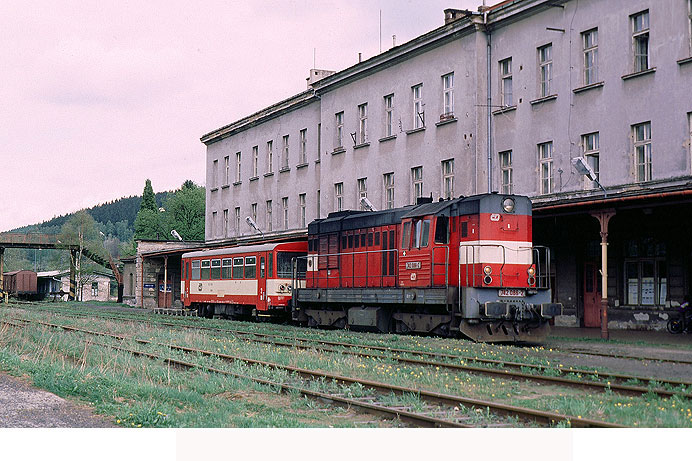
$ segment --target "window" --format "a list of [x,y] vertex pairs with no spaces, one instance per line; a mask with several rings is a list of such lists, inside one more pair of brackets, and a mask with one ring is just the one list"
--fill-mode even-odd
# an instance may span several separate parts
[[199,260],[195,260],[191,262],[191,279],[194,280],[201,280],[200,262]]
[[221,260],[219,259],[212,259],[211,262],[211,279],[220,279],[221,277]]
[[256,276],[256,256],[250,256],[246,257],[245,256],[244,278],[249,279],[254,279]]
[[394,173],[388,173],[383,175],[384,185],[384,209],[390,209],[394,208]]
[[283,135],[283,154],[281,168],[286,170],[289,166],[289,135],[285,135],[284,137]]
[[584,56],[583,63],[583,84],[588,85],[593,84],[598,82],[598,29],[594,29],[583,33],[582,32],[583,55]]
[[296,269],[298,277],[304,277],[306,270],[307,260],[304,253],[294,252],[277,252],[277,278],[289,278],[293,277],[293,261],[296,260]]
[[634,72],[639,72],[644,71],[650,68],[649,51],[649,14],[648,10],[631,16],[632,34],[634,57]]
[[423,195],[423,183],[422,166],[411,168],[412,193],[412,203],[416,205],[417,198],[422,197]]
[[235,225],[235,235],[238,236],[240,235],[240,228],[241,212],[240,207],[235,207],[235,215],[234,213],[235,221],[234,219]]
[[344,113],[340,112],[335,114],[335,150],[343,147],[343,119]]
[[228,213],[228,209],[224,209],[223,212],[223,236],[226,237],[228,236],[228,217],[229,219]]
[[362,199],[367,198],[367,178],[361,178],[357,180],[358,196],[357,198],[360,210],[366,210],[366,208],[362,202]]
[[367,135],[367,103],[358,106],[359,120],[358,143],[362,144],[366,143],[368,138]]
[[233,258],[233,269],[232,273],[233,279],[241,279],[243,278],[244,270],[244,258],[242,257],[237,257]]
[[389,137],[394,135],[394,129],[393,122],[394,124],[393,111],[393,99],[395,95],[391,94],[384,97],[385,119],[385,137]]
[[692,112],[688,113],[688,121],[689,133],[688,144],[691,169],[692,167]]
[[266,204],[266,223],[267,231],[271,232],[272,230],[272,201],[267,199]]
[[625,278],[624,283],[625,301],[626,305],[664,305],[668,299],[666,248],[665,244],[651,237],[644,237],[630,240],[625,243]]
[[514,105],[513,104],[512,69],[512,58],[508,58],[499,62],[500,84],[500,101],[502,106],[506,107]]
[[218,187],[218,160],[214,160],[213,162],[212,173],[211,184],[212,182],[212,189],[214,189]]
[[442,76],[443,98],[443,109],[442,118],[450,118],[454,116],[454,72]]
[[212,220],[211,224],[210,235],[215,238],[218,227],[217,220],[217,212],[213,210],[212,215]]
[[286,230],[289,228],[289,218],[288,201],[288,197],[283,197],[282,199],[283,223],[283,229]]
[[422,99],[422,84],[412,86],[413,107],[414,129],[421,128],[425,126],[424,112],[424,107]]
[[[599,163],[599,132],[587,134],[582,136],[582,146],[584,158],[595,174],[596,180],[599,181],[600,179],[599,173],[600,169]],[[585,188],[589,189],[598,187],[596,181],[592,181],[585,177]]]
[[91,285],[91,291],[92,297],[98,297],[98,291],[99,293],[98,286],[98,282],[92,282]]
[[442,173],[442,189],[441,196],[446,199],[450,199],[454,197],[454,159],[450,159],[442,161],[441,165]]
[[692,55],[692,0],[688,0],[688,17],[689,21],[688,22],[689,34],[690,44],[689,42],[690,48],[690,55]]
[[499,153],[500,166],[501,172],[501,192],[504,194],[513,194],[513,180],[512,157],[512,151],[508,150]]
[[651,126],[650,122],[638,124],[633,126],[634,149],[634,156],[636,175],[636,181],[650,181],[652,178],[652,158],[651,135]]
[[319,189],[318,188],[316,195],[316,214],[317,218],[320,218],[321,216],[321,194]]
[[335,211],[342,211],[343,209],[343,183],[335,183],[334,187],[335,193],[335,203],[334,207]]
[[229,185],[230,173],[230,161],[229,156],[225,156],[224,159],[225,168],[224,185]]
[[307,129],[302,129],[304,130],[300,130],[300,153],[299,151],[300,156],[299,163],[303,164],[307,163]]
[[209,280],[211,275],[210,268],[210,260],[202,260],[201,263],[201,279],[204,280]]
[[225,279],[230,279],[232,275],[231,274],[232,261],[229,257],[228,259],[223,259],[222,262],[222,278]]
[[306,225],[306,195],[304,192],[303,194],[299,194],[299,205],[300,227],[305,229]]
[[553,175],[553,161],[552,157],[553,145],[552,141],[538,145],[540,168],[541,194],[548,194],[554,192]]
[[236,167],[235,182],[237,183],[241,181],[241,153],[239,152],[237,153],[236,154]]
[[406,249],[411,248],[423,248],[429,246],[430,234],[430,228],[431,220],[419,220],[408,221],[403,224],[402,241],[402,248]]
[[320,161],[321,157],[321,122],[317,127],[317,157],[316,161]]
[[252,149],[252,177],[254,178],[258,177],[258,146],[254,146]]
[[266,173],[272,173],[273,169],[273,141],[268,141],[267,144],[267,168]]
[[549,44],[538,48],[539,72],[539,97],[546,97],[551,95],[552,73],[552,44]]
[[253,220],[253,221],[257,222],[257,203],[252,203],[251,206],[251,216]]

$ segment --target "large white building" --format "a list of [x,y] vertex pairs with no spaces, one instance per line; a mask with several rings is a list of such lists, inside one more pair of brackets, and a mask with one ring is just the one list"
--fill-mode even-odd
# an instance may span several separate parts
[[[446,10],[444,26],[339,72],[311,70],[307,90],[201,137],[207,148],[206,241],[219,242],[256,234],[244,221],[251,216],[263,232],[304,233],[308,222],[336,210],[360,208],[363,196],[380,209],[412,203],[417,196],[448,197],[492,191],[529,195],[534,202],[534,240],[554,247],[555,296],[567,307],[568,322],[594,327],[601,289],[598,274],[601,238],[598,215],[609,240],[608,297],[612,321],[636,327],[661,324],[668,309],[692,291],[692,243],[681,232],[692,230],[692,0],[510,0],[477,12]],[[590,179],[576,163],[578,158],[593,170]]]

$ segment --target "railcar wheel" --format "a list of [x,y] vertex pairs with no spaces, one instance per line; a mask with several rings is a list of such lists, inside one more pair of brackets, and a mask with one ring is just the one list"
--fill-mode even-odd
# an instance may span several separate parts
[[670,333],[674,334],[678,334],[682,333],[683,329],[683,323],[681,319],[677,318],[673,318],[668,320],[667,325],[667,329]]

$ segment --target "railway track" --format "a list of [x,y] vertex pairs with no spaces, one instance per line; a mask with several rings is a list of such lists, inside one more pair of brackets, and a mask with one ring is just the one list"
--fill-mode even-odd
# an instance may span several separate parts
[[[519,380],[526,380],[543,384],[550,384],[584,389],[599,392],[608,390],[627,395],[642,395],[651,393],[663,398],[668,398],[676,395],[692,399],[692,393],[682,388],[692,388],[692,383],[630,375],[610,373],[579,369],[566,369],[562,367],[556,367],[449,354],[443,354],[405,349],[379,346],[357,345],[349,343],[302,338],[263,333],[250,332],[234,329],[224,329],[200,326],[190,326],[167,322],[148,322],[152,324],[181,328],[198,329],[225,334],[233,334],[253,341],[277,346],[304,349],[313,349],[325,352],[337,353],[367,358],[390,360],[404,364],[427,367],[435,367],[476,374]],[[629,384],[627,382],[642,382],[679,388],[673,390]],[[557,372],[563,376],[541,375],[527,372],[527,369],[536,373]],[[127,318],[122,316],[106,316],[99,313],[98,317],[120,320]],[[427,357],[429,360],[401,357],[402,354],[417,357]],[[449,363],[441,360],[461,360],[462,363]],[[485,365],[480,366],[463,363],[464,361]],[[90,314],[79,314],[74,317],[84,317]],[[375,354],[363,351],[377,351],[382,353]],[[586,376],[593,380],[583,380]]]
[[[252,365],[280,370],[307,380],[322,380],[345,385],[357,385],[370,391],[370,395],[359,399],[349,399],[341,395],[320,393],[311,396],[364,409],[370,412],[383,412],[427,426],[442,427],[473,427],[463,422],[464,416],[452,416],[461,408],[467,408],[470,412],[485,409],[498,417],[509,417],[548,426],[561,422],[569,423],[573,427],[624,427],[614,423],[537,410],[482,400],[395,385],[325,372],[317,371],[217,352],[167,344],[126,336],[39,321],[18,318],[11,320],[95,336],[107,337],[121,341],[130,340],[143,345],[162,347],[172,350],[208,357],[213,357],[232,362],[241,362]],[[426,406],[422,412],[412,412],[404,408],[394,408],[378,404],[378,396],[399,395],[416,395]],[[195,368],[256,380],[260,378],[250,377],[168,357],[163,357],[149,352],[128,350],[130,352],[164,361],[173,365]],[[309,395],[304,391],[315,392],[298,386],[264,380],[264,383],[299,392],[304,395]],[[18,327],[23,325],[7,320],[1,322]],[[446,418],[438,417],[443,414]],[[108,345],[108,347],[121,347]]]
[[642,361],[655,361],[678,364],[685,365],[692,365],[692,360],[661,357],[643,356],[637,356],[619,353],[611,353],[599,351],[594,351],[586,349],[578,349],[559,349],[562,352],[579,355],[589,355],[603,357],[635,360]]

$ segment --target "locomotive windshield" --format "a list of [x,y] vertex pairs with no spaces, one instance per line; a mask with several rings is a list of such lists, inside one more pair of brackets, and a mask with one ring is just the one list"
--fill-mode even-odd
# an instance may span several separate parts
[[307,262],[306,258],[306,253],[298,252],[277,252],[277,278],[292,278],[292,259],[297,257],[297,274],[298,278],[304,278],[306,273],[306,268]]

